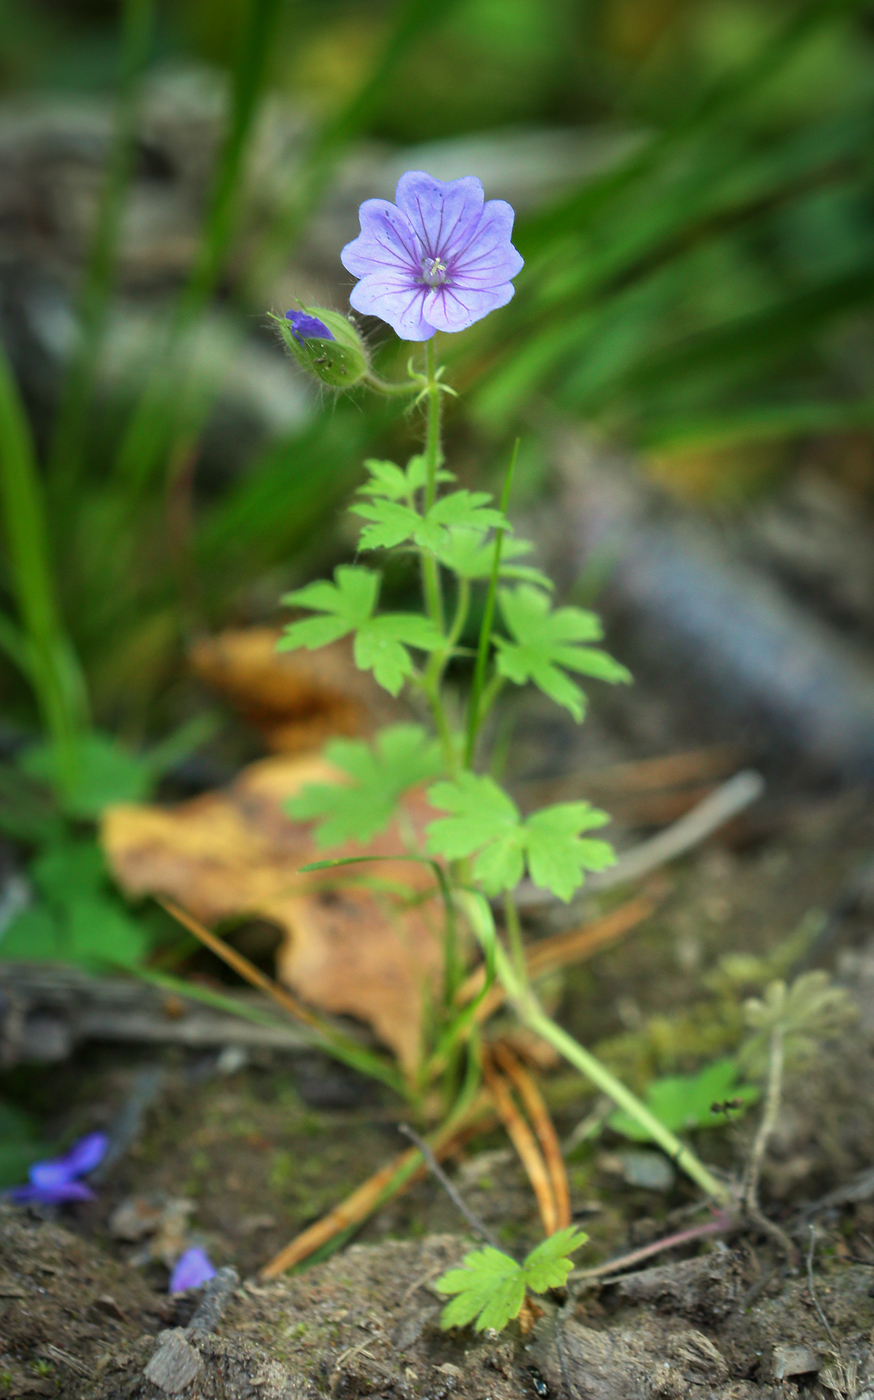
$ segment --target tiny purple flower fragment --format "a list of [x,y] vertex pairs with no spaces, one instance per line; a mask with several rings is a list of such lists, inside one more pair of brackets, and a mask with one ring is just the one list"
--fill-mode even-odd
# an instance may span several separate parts
[[201,1247],[193,1246],[183,1252],[177,1261],[172,1271],[169,1283],[169,1293],[173,1294],[200,1287],[215,1275],[216,1271],[205,1251]]
[[403,174],[396,189],[396,205],[381,199],[368,199],[360,207],[361,234],[341,250],[341,262],[359,281],[349,296],[353,309],[385,319],[404,340],[425,341],[437,330],[455,333],[466,328],[509,301],[515,293],[511,281],[522,268],[523,260],[510,241],[514,217],[513,208],[503,200],[485,201],[480,179],[470,176],[444,183],[418,170]]
[[107,1134],[94,1132],[80,1139],[64,1156],[35,1164],[29,1170],[30,1183],[7,1192],[9,1198],[20,1204],[35,1202],[45,1205],[55,1205],[77,1200],[94,1199],[94,1192],[84,1182],[77,1179],[94,1170],[104,1157],[108,1146]]
[[318,318],[301,311],[290,310],[285,313],[285,317],[291,324],[292,337],[302,346],[307,339],[315,338],[320,339],[335,340],[334,336],[326,325]]

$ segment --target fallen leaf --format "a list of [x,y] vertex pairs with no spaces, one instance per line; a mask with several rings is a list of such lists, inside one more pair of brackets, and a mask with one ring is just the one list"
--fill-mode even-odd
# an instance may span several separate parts
[[[433,873],[427,865],[397,859],[334,871],[301,873],[301,867],[324,856],[314,846],[309,823],[295,822],[283,812],[285,802],[308,783],[333,781],[337,774],[323,759],[312,757],[274,757],[249,765],[225,790],[204,794],[171,808],[127,803],[106,810],[100,835],[111,871],[129,896],[160,895],[173,899],[207,925],[255,916],[276,924],[284,936],[277,958],[277,977],[309,1003],[329,1012],[349,1015],[367,1023],[409,1071],[420,1059],[422,1021],[440,974],[439,910],[433,898],[407,908],[408,900],[384,887],[396,885],[417,894],[434,887]],[[393,857],[406,848],[395,823],[365,847],[353,845],[331,851],[331,857],[367,854]],[[419,832],[432,814],[420,792],[405,799],[405,818]],[[380,882],[382,889],[371,888],[360,881]]]
[[399,718],[400,709],[372,679],[371,674],[357,670],[347,638],[317,651],[275,652],[281,630],[268,627],[229,630],[197,640],[188,653],[193,671],[212,688],[225,696],[252,726],[262,734],[268,746],[276,752],[297,753],[319,750],[327,738],[339,735],[367,735],[377,726]]

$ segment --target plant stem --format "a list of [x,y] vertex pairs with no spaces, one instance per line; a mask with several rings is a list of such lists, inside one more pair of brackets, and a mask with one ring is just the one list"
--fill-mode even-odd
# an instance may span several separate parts
[[512,893],[508,891],[504,898],[504,904],[505,922],[513,965],[516,976],[521,986],[528,989],[529,983],[527,964],[518,910]]
[[98,357],[116,266],[122,211],[133,164],[136,129],[139,113],[140,81],[150,50],[154,28],[154,0],[124,0],[121,29],[121,59],[114,136],[98,210],[92,245],[79,300],[79,339],[66,376],[49,454],[48,480],[62,486],[65,497],[74,487],[81,467]]
[[361,382],[370,388],[384,396],[401,396],[420,391],[419,383],[414,381],[406,382],[394,382],[386,380],[369,369]]
[[[504,531],[498,528],[495,538],[491,575],[479,637],[474,673],[469,701],[467,734],[464,758],[464,767],[471,768],[474,760],[478,735],[484,716],[482,698],[494,617]],[[514,445],[504,482],[500,505],[501,512],[505,514],[508,507],[513,475],[519,447],[518,437]]]
[[78,739],[86,724],[85,691],[73,649],[63,626],[57,604],[51,568],[44,507],[32,436],[20,394],[4,351],[0,347],[0,495],[14,591],[27,638],[28,668],[43,722],[53,749],[55,770],[62,792],[69,794],[74,787],[78,769]]
[[691,1150],[687,1147],[636,1098],[609,1069],[552,1020],[542,1009],[529,986],[518,977],[513,963],[500,943],[496,941],[494,951],[497,973],[524,1024],[548,1043],[639,1123],[680,1169],[686,1172],[707,1194],[720,1201],[728,1202],[731,1198],[728,1188],[718,1181]]
[[[441,431],[441,393],[436,374],[436,357],[433,336],[426,344],[426,392],[428,396],[425,447],[426,474],[425,497],[425,514],[435,504],[437,491],[437,474],[441,453],[440,435]],[[430,552],[422,551],[422,564],[423,586],[428,615],[442,633],[444,626],[444,620],[441,587],[438,562]]]

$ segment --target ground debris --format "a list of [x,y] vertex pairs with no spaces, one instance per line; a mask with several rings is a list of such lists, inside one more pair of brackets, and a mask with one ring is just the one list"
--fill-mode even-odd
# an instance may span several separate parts
[[[257,1285],[225,1290],[226,1308],[214,1335],[195,1327],[158,1329],[174,1319],[170,1301],[149,1291],[137,1274],[55,1225],[35,1221],[7,1207],[0,1214],[0,1276],[10,1284],[0,1306],[0,1349],[13,1394],[42,1394],[50,1345],[53,1393],[77,1400],[313,1400],[389,1395],[404,1400],[521,1400],[533,1394],[558,1400],[790,1400],[797,1392],[796,1377],[819,1375],[819,1383],[848,1400],[872,1388],[874,1303],[868,1293],[870,1271],[853,1265],[832,1263],[820,1276],[820,1294],[838,1345],[835,1352],[824,1336],[802,1278],[787,1279],[778,1294],[743,1311],[745,1254],[721,1250],[653,1269],[604,1287],[593,1311],[588,1293],[578,1304],[544,1299],[545,1312],[526,1337],[513,1324],[501,1335],[442,1330],[428,1282],[460,1261],[469,1244],[450,1234],[375,1246],[357,1245],[299,1276]],[[110,1296],[115,1308],[100,1306]]]

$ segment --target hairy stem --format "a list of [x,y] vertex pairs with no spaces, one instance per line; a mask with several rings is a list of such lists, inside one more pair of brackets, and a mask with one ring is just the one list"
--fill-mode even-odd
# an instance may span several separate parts
[[796,1270],[798,1266],[798,1253],[793,1243],[779,1225],[765,1216],[760,1207],[758,1193],[762,1167],[768,1143],[775,1127],[781,1103],[784,1066],[784,1046],[783,1027],[778,1024],[771,1031],[768,1060],[766,1094],[762,1116],[751,1152],[745,1178],[742,1203],[744,1215],[779,1245],[785,1255],[791,1269]]
[[[434,342],[433,336],[426,344],[426,375],[427,413],[425,447],[426,475],[425,498],[425,513],[435,504],[437,490],[437,475],[441,453],[441,392],[437,378]],[[442,633],[444,626],[444,618],[439,566],[433,555],[428,552],[422,552],[423,588],[429,617]]]
[[[498,528],[495,537],[493,559],[488,591],[479,637],[475,666],[469,701],[467,733],[464,760],[465,767],[471,769],[475,755],[477,739],[486,711],[483,701],[483,692],[494,619],[504,531]],[[505,514],[508,506],[513,474],[519,447],[519,440],[517,437],[505,477],[500,506],[501,512]]]

